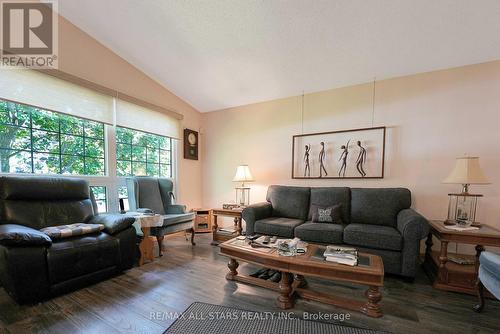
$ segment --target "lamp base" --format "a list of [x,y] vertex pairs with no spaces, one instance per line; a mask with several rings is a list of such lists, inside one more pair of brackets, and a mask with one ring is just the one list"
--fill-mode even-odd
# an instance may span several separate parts
[[249,187],[245,187],[241,186],[243,187],[235,187],[236,193],[236,203],[240,203],[239,204],[240,207],[244,207],[249,205],[250,192],[250,188]]

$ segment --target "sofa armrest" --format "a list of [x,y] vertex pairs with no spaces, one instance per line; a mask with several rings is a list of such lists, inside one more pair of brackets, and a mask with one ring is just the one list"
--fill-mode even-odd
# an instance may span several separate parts
[[101,215],[94,216],[89,223],[96,224],[101,224],[105,226],[104,231],[107,233],[112,235],[124,230],[132,225],[135,221],[135,217],[131,216],[124,215],[118,214],[99,214]]
[[9,246],[40,246],[49,247],[52,243],[51,238],[46,234],[35,229],[21,225],[13,224],[2,224],[0,227],[0,245]]
[[412,209],[404,209],[399,212],[397,218],[397,228],[403,237],[403,239],[410,240],[420,240],[424,238],[428,235],[429,231],[429,225],[427,219]]
[[183,205],[172,204],[167,207],[166,213],[169,214],[181,214],[186,213],[186,207],[187,206]]
[[253,204],[243,209],[242,214],[242,219],[245,220],[246,226],[246,235],[249,236],[254,234],[254,225],[256,221],[262,219],[270,217],[272,214],[272,207],[271,203],[267,202],[263,202],[259,203]]

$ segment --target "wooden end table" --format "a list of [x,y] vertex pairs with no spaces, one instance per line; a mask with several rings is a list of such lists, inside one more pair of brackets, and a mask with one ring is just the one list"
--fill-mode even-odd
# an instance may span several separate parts
[[[384,271],[382,259],[376,255],[364,253],[359,253],[360,258],[364,258],[365,264],[356,266],[348,266],[325,261],[322,257],[318,259],[317,254],[323,254],[325,246],[309,244],[305,254],[288,257],[279,255],[276,249],[263,251],[246,245],[244,241],[235,238],[220,244],[220,254],[229,258],[227,280],[251,284],[273,290],[279,293],[276,304],[280,309],[288,309],[294,306],[294,295],[302,298],[361,312],[371,317],[382,317],[383,315],[379,302],[383,298],[378,288],[383,287]],[[305,277],[314,277],[336,281],[344,281],[368,286],[365,295],[367,301],[349,298],[344,298],[308,289]],[[282,272],[281,282],[277,283],[238,273],[237,269],[239,265],[238,261],[250,263]]]
[[[212,245],[218,245],[222,242],[229,240],[237,236],[241,235],[242,229],[242,209],[211,209],[211,215],[213,218],[213,225],[212,223],[213,231],[213,236]],[[218,225],[218,216],[233,217],[234,219],[234,228],[233,232],[229,232],[221,231],[221,229]]]
[[[425,270],[434,281],[433,286],[438,289],[477,295],[477,286],[476,288],[479,264],[479,257],[485,246],[500,247],[500,231],[486,224],[481,224],[480,230],[458,231],[446,228],[443,221],[434,220],[429,222],[430,226],[430,232],[426,241],[426,249],[424,265]],[[448,254],[448,244],[451,242],[466,244],[475,245],[476,253],[475,257],[470,255],[456,254],[462,258],[467,258],[475,260],[473,264],[457,264],[449,261]],[[433,235],[437,238],[441,245],[440,252],[432,251],[433,241]]]
[[150,231],[151,227],[161,227],[163,224],[163,218],[160,214],[150,215],[145,215],[140,213],[134,212],[129,212],[125,214],[132,216],[136,219],[135,223],[140,227],[143,233],[143,239],[139,245],[140,253],[139,266],[141,266],[147,261],[154,261],[154,241],[150,235]]

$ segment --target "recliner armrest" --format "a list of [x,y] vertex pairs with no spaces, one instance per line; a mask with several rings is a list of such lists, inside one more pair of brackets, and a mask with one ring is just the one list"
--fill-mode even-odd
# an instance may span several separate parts
[[52,241],[50,237],[46,234],[35,229],[21,225],[13,224],[2,224],[0,227],[0,245],[9,246],[43,246],[47,247],[51,245]]
[[184,205],[174,205],[174,204],[168,206],[166,212],[168,214],[181,214],[186,213],[186,206]]
[[101,224],[105,226],[104,231],[112,235],[117,233],[131,226],[135,221],[135,217],[119,214],[100,214],[95,216],[91,219],[89,223],[96,224]]
[[253,204],[243,209],[242,214],[242,219],[245,220],[246,226],[246,235],[254,235],[254,225],[255,221],[270,217],[272,214],[272,207],[271,203],[267,202],[262,202],[260,203]]
[[429,231],[429,227],[427,219],[412,209],[404,209],[399,212],[397,218],[397,228],[399,232],[400,232],[404,239],[408,239],[419,240],[424,238],[428,235]]
[[134,211],[136,212],[146,214],[155,214],[154,210],[147,208],[138,208]]

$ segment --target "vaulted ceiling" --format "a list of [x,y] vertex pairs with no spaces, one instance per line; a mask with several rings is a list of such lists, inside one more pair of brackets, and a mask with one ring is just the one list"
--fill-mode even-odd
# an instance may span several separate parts
[[61,0],[58,5],[60,14],[195,107],[203,112],[317,91],[394,77],[500,59],[500,1],[496,0],[224,0],[140,0]]

